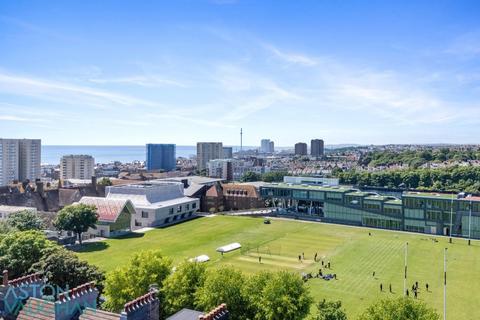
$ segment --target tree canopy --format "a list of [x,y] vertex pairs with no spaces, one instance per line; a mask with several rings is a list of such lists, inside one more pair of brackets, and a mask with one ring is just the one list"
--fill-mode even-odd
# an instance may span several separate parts
[[[172,264],[172,260],[164,256],[158,251],[143,251],[134,255],[128,263],[124,266],[119,268],[108,274],[105,283],[104,293],[107,299],[104,306],[107,310],[116,312],[120,311],[123,307],[125,303],[147,293],[151,285],[156,285],[161,289],[164,281],[171,272]],[[163,302],[162,294],[158,296]]]
[[340,180],[340,184],[350,184],[354,185],[397,188],[401,186],[406,188],[422,190],[437,191],[443,191],[480,193],[480,167],[467,166],[465,167],[455,166],[453,167],[434,169],[418,169],[388,170],[372,172],[349,170],[351,171],[338,172],[337,176]]
[[342,308],[342,304],[341,301],[331,301],[321,300],[317,305],[317,313],[314,319],[317,320],[347,320],[347,316],[345,312]]
[[20,231],[33,230],[40,230],[44,227],[44,223],[43,219],[34,212],[30,210],[24,210],[19,212],[13,213],[9,215],[6,221],[9,226]]
[[82,244],[82,239],[81,235],[85,232],[90,228],[96,229],[96,224],[98,220],[98,215],[96,212],[96,208],[97,207],[83,204],[76,204],[74,205],[67,206],[60,210],[54,222],[55,227],[60,230],[71,231],[75,233],[78,237],[80,245]]
[[43,255],[44,250],[47,248],[56,246],[56,244],[46,239],[45,235],[41,232],[37,231],[16,231],[6,234],[0,241],[0,268],[9,270],[12,277],[18,277],[26,274],[34,264],[40,260]]
[[206,273],[206,266],[203,264],[185,261],[175,268],[175,272],[172,274],[164,281],[162,290],[164,295],[164,309],[167,316],[171,315],[184,308],[196,309],[195,298],[195,292],[204,284]]
[[359,318],[359,320],[439,320],[440,316],[436,313],[434,309],[428,307],[422,302],[416,301],[410,298],[401,298],[390,300],[382,300],[368,307],[364,313]]
[[65,290],[72,288],[91,281],[94,281],[100,292],[102,291],[103,285],[105,278],[104,274],[95,266],[90,265],[86,261],[82,261],[73,253],[60,246],[54,246],[45,248],[39,261],[31,267],[31,271],[36,272],[41,272],[48,279],[48,283],[59,287]]

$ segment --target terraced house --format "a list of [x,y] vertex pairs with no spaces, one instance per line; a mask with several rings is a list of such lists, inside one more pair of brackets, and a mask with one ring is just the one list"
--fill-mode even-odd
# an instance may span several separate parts
[[281,184],[271,184],[261,187],[261,195],[277,208],[278,214],[292,215],[334,223],[416,232],[438,235],[449,235],[468,238],[480,239],[480,197],[470,196],[462,193],[456,194],[405,192],[399,197],[381,195],[373,192],[365,192],[346,186],[327,186]]

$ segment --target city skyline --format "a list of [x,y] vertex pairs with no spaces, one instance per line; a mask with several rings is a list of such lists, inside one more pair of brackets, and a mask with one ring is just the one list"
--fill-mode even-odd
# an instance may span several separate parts
[[141,3],[108,1],[87,5],[82,0],[63,3],[8,2],[0,4],[0,136],[11,138],[41,138],[44,145],[142,145],[153,142],[192,146],[199,141],[223,141],[224,145],[239,145],[241,127],[244,131],[244,145],[257,146],[261,137],[269,137],[281,147],[320,137],[330,144],[478,143],[480,115],[480,23],[476,14],[480,4],[474,1],[374,3],[349,2],[344,4],[312,1],[293,3],[212,0],[199,2]]

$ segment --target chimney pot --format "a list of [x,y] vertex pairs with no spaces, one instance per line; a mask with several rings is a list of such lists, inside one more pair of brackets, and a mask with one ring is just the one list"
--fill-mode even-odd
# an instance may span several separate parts
[[3,270],[3,282],[2,282],[4,286],[7,286],[8,284],[8,270]]

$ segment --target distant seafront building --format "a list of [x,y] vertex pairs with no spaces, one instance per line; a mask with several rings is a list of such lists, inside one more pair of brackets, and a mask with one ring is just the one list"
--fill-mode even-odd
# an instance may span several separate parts
[[223,158],[225,159],[229,159],[233,158],[233,148],[231,147],[223,147]]
[[206,170],[208,161],[218,159],[223,159],[223,146],[222,142],[197,142],[197,166],[199,171]]
[[306,143],[300,142],[295,144],[295,155],[307,155],[308,153],[308,148]]
[[94,158],[90,155],[66,155],[61,158],[60,163],[60,177],[63,179],[90,179],[95,173],[94,169],[95,163]]
[[324,154],[324,141],[321,139],[312,139],[311,142],[311,156],[318,157],[322,157]]
[[176,169],[176,144],[146,144],[147,154],[146,162],[147,170],[158,170],[171,171]]
[[261,142],[260,152],[263,153],[274,153],[274,142],[269,139],[262,139]]
[[34,181],[41,176],[41,139],[0,139],[0,185],[7,185],[15,180],[25,181],[26,180]]

